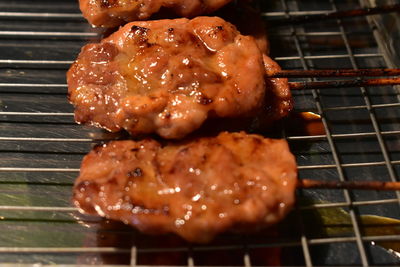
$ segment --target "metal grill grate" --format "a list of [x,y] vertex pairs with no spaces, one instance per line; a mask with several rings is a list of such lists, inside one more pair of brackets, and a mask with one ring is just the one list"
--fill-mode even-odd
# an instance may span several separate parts
[[[135,265],[222,266],[292,265],[321,266],[357,265],[364,266],[400,264],[399,256],[379,246],[384,242],[399,246],[400,238],[399,231],[385,234],[365,231],[360,215],[371,214],[400,219],[400,194],[392,192],[365,192],[353,190],[298,190],[298,205],[291,218],[282,223],[282,227],[246,236],[228,234],[218,237],[214,243],[203,246],[190,246],[170,236],[148,237],[123,226],[83,216],[70,205],[71,186],[79,170],[80,161],[93,144],[114,137],[96,129],[76,125],[73,121],[72,107],[66,102],[65,72],[83,45],[89,41],[98,39],[100,35],[82,19],[75,1],[62,0],[54,1],[0,0],[0,240],[0,262],[12,265],[33,263],[73,265],[94,264],[104,265],[121,264]],[[371,88],[356,88],[295,91],[296,111],[314,112],[321,115],[325,135],[301,135],[284,132],[298,161],[300,177],[327,180],[368,180],[397,181],[400,169],[400,106],[398,88],[389,86]],[[381,16],[340,19],[308,24],[291,25],[269,29],[273,55],[284,69],[343,68],[374,68],[395,67],[400,59],[386,37],[400,30],[396,16]],[[311,0],[305,1],[278,0],[257,2],[267,20],[304,15],[323,14],[330,11],[345,10],[366,6],[368,1]],[[381,26],[382,21],[394,29],[383,32]],[[329,226],[323,223],[327,217],[332,217]],[[376,1],[381,3],[394,1]]]

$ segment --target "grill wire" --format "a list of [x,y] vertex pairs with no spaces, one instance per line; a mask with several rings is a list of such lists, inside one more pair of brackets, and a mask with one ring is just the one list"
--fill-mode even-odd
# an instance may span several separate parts
[[[89,27],[80,14],[75,1],[13,1],[0,0],[0,247],[0,262],[13,265],[34,263],[79,266],[86,264],[110,265],[121,264],[135,265],[224,266],[292,265],[301,266],[379,266],[400,264],[399,256],[381,247],[382,242],[391,242],[399,247],[400,239],[399,231],[386,234],[379,233],[365,234],[359,215],[370,214],[400,219],[400,194],[393,192],[366,192],[354,190],[298,190],[298,204],[290,219],[281,224],[288,225],[283,232],[274,229],[244,236],[235,234],[225,234],[209,245],[189,245],[171,236],[148,237],[123,226],[79,214],[70,204],[72,184],[78,173],[81,160],[93,144],[115,137],[97,129],[76,125],[73,120],[72,108],[66,101],[65,73],[83,45],[99,38],[99,32]],[[313,135],[292,134],[285,125],[283,132],[298,160],[300,177],[324,180],[364,180],[397,181],[400,163],[400,106],[398,88],[394,86],[381,87],[294,91],[295,111],[314,112],[322,116],[322,124],[325,134]],[[350,18],[268,28],[272,55],[283,69],[394,68],[400,60],[387,42],[387,35],[396,34],[395,15]],[[306,1],[279,0],[257,2],[267,21],[302,15],[321,14],[332,11],[354,9],[367,6],[367,1],[312,0]],[[382,18],[394,28],[379,29]],[[333,227],[351,229],[328,234]],[[325,226],[322,215],[333,219]],[[335,220],[336,217],[345,218],[345,222]],[[315,233],[316,228],[326,230]],[[281,257],[281,263],[273,259]]]

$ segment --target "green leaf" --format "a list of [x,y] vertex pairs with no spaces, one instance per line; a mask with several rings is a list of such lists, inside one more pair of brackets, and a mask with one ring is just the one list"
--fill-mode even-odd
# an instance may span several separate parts
[[[348,212],[341,208],[331,207],[333,208],[314,208],[303,210],[302,213],[303,222],[305,226],[307,234],[313,238],[324,237],[353,236],[354,232],[350,216]],[[392,218],[370,215],[362,215],[357,218],[362,236],[381,236],[400,235],[400,220]],[[381,241],[374,243],[380,246],[399,257],[400,255],[400,241]],[[329,202],[311,200],[309,199],[300,199],[301,206],[308,206],[314,204],[329,204]]]
[[[372,215],[362,215],[361,217],[362,231],[365,236],[383,236],[396,235],[400,235],[400,220],[395,219],[391,218]],[[400,256],[400,241],[382,241],[377,243],[378,245],[383,247],[391,252],[392,252],[398,256]]]

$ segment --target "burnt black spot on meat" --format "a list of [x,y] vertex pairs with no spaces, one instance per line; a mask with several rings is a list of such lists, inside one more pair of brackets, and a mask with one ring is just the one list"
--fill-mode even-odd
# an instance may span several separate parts
[[208,36],[213,37],[211,38],[216,38],[218,33],[222,31],[224,31],[224,30],[223,26],[217,26],[213,28],[212,31],[209,32]]
[[[203,42],[198,36],[193,33],[189,32],[188,35],[189,42],[193,43],[195,46],[199,47],[203,46]],[[184,43],[183,41],[182,43]]]
[[213,102],[213,100],[209,98],[202,96],[204,97],[202,97],[199,99],[199,103],[203,105],[207,105]]
[[118,0],[101,0],[100,3],[101,8],[110,8],[119,6]]
[[150,29],[144,27],[136,26],[138,25],[134,25],[131,27],[131,31],[135,32],[135,34],[142,35],[147,33]]
[[134,177],[134,178],[138,177],[142,177],[143,175],[143,170],[140,168],[138,167],[133,170],[127,173],[127,176],[130,177]]
[[149,43],[147,36],[148,31],[150,31],[150,29],[144,27],[140,27],[140,26],[135,25],[133,26],[132,26],[131,30],[133,34],[133,37],[137,44],[143,48],[147,48],[151,47],[155,45],[154,43]]
[[174,34],[174,28],[170,28],[169,27],[168,32],[172,34],[173,32]]
[[130,149],[131,152],[135,152],[139,151],[139,148],[134,148]]
[[165,115],[166,120],[167,119],[171,118],[171,113],[170,112],[166,112]]

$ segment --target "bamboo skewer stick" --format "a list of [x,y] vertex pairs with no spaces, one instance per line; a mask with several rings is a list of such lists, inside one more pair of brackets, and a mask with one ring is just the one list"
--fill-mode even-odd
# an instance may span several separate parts
[[377,79],[363,79],[351,80],[329,81],[321,81],[299,82],[290,82],[289,85],[291,90],[319,89],[337,88],[350,87],[378,86],[387,85],[400,85],[400,78],[381,78]]
[[270,23],[275,26],[303,23],[308,23],[317,21],[319,22],[324,20],[333,19],[337,19],[353,17],[365,16],[372,15],[389,13],[396,12],[400,12],[400,4],[394,4],[392,5],[383,5],[378,7],[368,8],[364,8],[352,10],[344,11],[332,12],[328,12],[325,14],[311,15],[299,16],[281,19],[275,20],[271,20]]
[[[379,76],[400,76],[400,69],[361,69],[357,70],[349,69],[341,69],[339,70],[283,70],[267,77],[272,78],[289,78],[300,77],[304,78],[319,77],[356,77]],[[400,182],[361,181],[321,181],[309,179],[298,180],[297,188],[313,189],[347,189],[370,190],[393,191],[400,190]],[[328,81],[294,82],[289,82],[290,89],[294,90],[311,89],[336,88],[345,87],[371,86],[386,85],[396,85],[400,84],[400,77],[395,78],[358,79],[354,80]]]
[[299,179],[297,186],[298,188],[311,189],[347,189],[368,190],[391,191],[396,191],[400,190],[400,182],[391,182],[369,181],[321,181],[309,179]]
[[400,85],[400,77],[372,78],[368,79],[364,77],[391,76],[400,76],[400,69],[360,69],[356,70],[352,69],[327,69],[323,70],[283,70],[274,73],[266,72],[267,78],[308,78],[331,77],[358,77],[360,78],[349,80],[317,81],[289,82],[291,90],[320,89],[335,88],[352,87],[371,86],[394,85]]
[[323,70],[282,70],[267,77],[272,78],[305,78],[328,77],[363,77],[384,76],[400,76],[400,69],[360,69],[356,70],[352,69],[325,69]]

